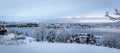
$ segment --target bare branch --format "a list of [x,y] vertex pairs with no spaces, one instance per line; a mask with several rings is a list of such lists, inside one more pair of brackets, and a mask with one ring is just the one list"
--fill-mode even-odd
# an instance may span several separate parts
[[[107,17],[111,20],[115,21],[119,20],[120,22],[120,17],[114,17],[109,15],[109,12],[104,12],[106,13],[105,16],[106,17]],[[115,15],[120,15],[120,11],[119,13],[118,9],[115,8]]]
[[105,17],[108,17],[109,16],[109,12],[104,12],[106,13]]
[[120,13],[118,9],[116,7],[115,9],[115,13],[113,14],[118,15],[120,15]]

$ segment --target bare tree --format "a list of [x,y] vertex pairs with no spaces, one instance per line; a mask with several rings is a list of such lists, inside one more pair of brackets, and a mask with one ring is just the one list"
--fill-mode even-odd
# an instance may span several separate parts
[[119,10],[115,8],[115,13],[113,14],[117,16],[118,17],[114,17],[108,14],[110,13],[108,12],[107,11],[105,16],[110,18],[110,20],[116,21],[120,21],[120,11]]

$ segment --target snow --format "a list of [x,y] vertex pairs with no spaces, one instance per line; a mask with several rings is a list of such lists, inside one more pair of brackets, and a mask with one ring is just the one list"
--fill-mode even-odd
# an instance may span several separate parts
[[119,49],[116,49],[104,47],[99,46],[101,47],[97,46],[90,45],[80,44],[74,44],[60,43],[51,43],[43,42],[45,43],[39,42],[33,42],[25,45],[21,45],[17,46],[19,45],[12,46],[14,45],[10,46],[0,45],[0,53],[119,53],[120,51]]
[[15,34],[11,33],[7,35],[5,35],[0,39],[3,40],[12,40],[10,39],[15,37]]
[[[0,41],[4,42],[2,43],[4,44],[0,45],[0,53],[119,53],[120,51],[120,49],[111,48],[99,46],[91,45],[84,44],[70,43],[54,43],[42,42],[38,42],[34,41],[34,38],[26,37],[26,39],[21,39],[16,41],[11,39],[14,38],[16,34],[11,33],[7,35],[6,35],[1,38],[0,37]],[[22,43],[26,43],[27,44],[22,44]],[[13,45],[8,45],[11,44]],[[18,45],[15,45],[16,44]]]
[[[22,39],[16,40],[16,35],[17,34],[11,33],[10,34],[1,36],[0,40],[0,44],[7,45],[15,45],[26,44],[32,42],[34,42],[34,38],[26,37],[25,38],[26,39]],[[17,38],[20,37],[24,36],[23,37],[26,35],[23,36],[23,33],[21,36],[20,34]]]

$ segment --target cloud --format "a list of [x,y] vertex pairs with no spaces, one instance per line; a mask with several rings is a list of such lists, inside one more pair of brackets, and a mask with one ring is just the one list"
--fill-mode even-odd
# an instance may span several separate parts
[[[89,19],[86,19],[89,18],[91,19],[89,20],[93,20],[97,19],[96,20],[99,18],[92,18],[90,17],[103,17],[104,15],[104,11],[108,10],[109,11],[113,10],[113,8],[118,8],[118,9],[120,8],[119,5],[119,0],[109,0],[111,1],[103,0],[0,0],[0,16],[4,16],[8,18],[10,20],[17,20],[21,21],[24,20],[20,18],[24,17],[25,20],[24,21],[29,19],[30,20],[35,19],[35,20],[44,18],[48,19],[59,18],[80,18],[83,16],[83,17],[88,17],[87,18],[85,18],[81,18],[85,20],[85,19],[87,20]],[[5,20],[5,18],[2,18],[2,20]],[[100,18],[103,19],[108,20],[105,18]],[[32,17],[30,18],[27,17]]]

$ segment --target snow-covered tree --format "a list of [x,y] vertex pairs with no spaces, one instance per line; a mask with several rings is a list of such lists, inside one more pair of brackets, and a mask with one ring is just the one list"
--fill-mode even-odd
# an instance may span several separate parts
[[46,39],[49,41],[47,42],[51,42],[54,43],[56,35],[54,30],[50,30],[47,36],[46,35]]
[[87,44],[95,44],[96,42],[96,40],[93,34],[87,34],[86,41]]
[[119,38],[120,36],[110,35],[105,34],[107,35],[103,36],[103,41],[102,42],[103,46],[114,48],[120,48],[120,39]]
[[109,15],[109,11],[108,13],[107,11],[105,16],[110,18],[110,20],[116,21],[120,21],[120,11],[119,10],[115,8],[115,13],[113,14],[117,16],[116,17]]
[[72,32],[68,29],[64,28],[60,28],[62,29],[58,30],[59,32],[57,38],[58,43],[59,42],[63,42],[66,43],[70,38],[72,34]]
[[37,30],[35,31],[36,41],[43,41],[47,33],[47,29],[45,25],[46,24],[40,24]]

